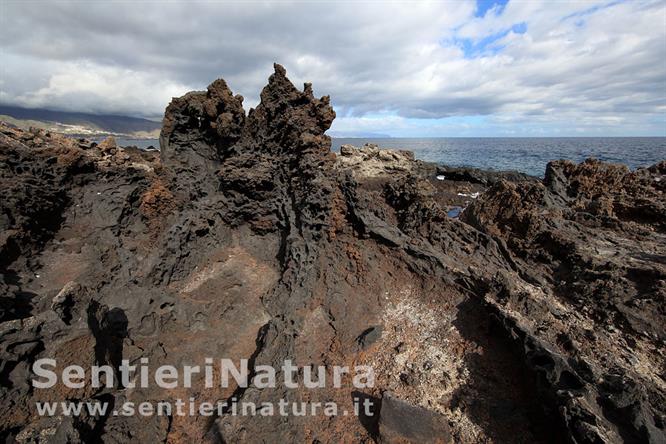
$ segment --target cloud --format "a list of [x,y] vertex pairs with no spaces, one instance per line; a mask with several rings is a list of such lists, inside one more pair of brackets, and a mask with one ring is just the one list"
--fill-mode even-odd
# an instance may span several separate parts
[[576,125],[586,133],[666,134],[666,26],[666,4],[662,1],[630,1],[504,2],[478,9],[476,2],[333,2],[329,3],[287,2],[133,2],[63,2],[41,3],[5,0],[0,29],[3,65],[0,102],[73,110],[160,116],[170,97],[203,87],[222,75],[234,90],[246,97],[246,106],[255,106],[275,60],[284,65],[295,84],[310,80],[319,94],[330,94],[338,115],[333,129],[403,134],[456,135],[457,131],[508,132],[530,128],[557,134]]
[[[11,103],[29,108],[49,108],[55,106],[61,108],[93,113],[106,113],[154,116],[156,110],[161,110],[171,98],[186,93],[190,88],[161,76],[159,72],[140,71],[114,66],[106,66],[87,61],[57,61],[50,64],[50,71],[46,84],[35,89],[27,89],[11,96]],[[40,61],[22,59],[16,60],[17,64],[29,65],[33,63],[41,67]],[[33,86],[28,81],[27,86]]]

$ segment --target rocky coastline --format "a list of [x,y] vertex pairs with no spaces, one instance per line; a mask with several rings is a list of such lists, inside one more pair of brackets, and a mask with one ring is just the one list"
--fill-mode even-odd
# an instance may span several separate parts
[[[328,97],[316,98],[309,84],[298,90],[277,64],[258,105],[248,113],[223,80],[172,101],[165,111],[159,152],[118,147],[111,141],[98,144],[41,130],[27,131],[0,125],[0,439],[9,442],[265,442],[662,443],[666,441],[666,361],[666,162],[635,170],[590,159],[582,163],[551,161],[543,180],[520,174],[447,167],[419,161],[410,152],[344,145],[337,156],[326,133],[335,116]],[[341,389],[214,387],[130,389],[126,387],[37,390],[31,386],[31,365],[42,356],[89,367],[150,358],[154,365],[201,361],[210,355],[278,367],[287,358],[299,365],[370,365],[377,375],[374,387],[360,393],[347,380]],[[333,401],[349,407],[357,396],[374,400],[373,416],[242,417],[225,413],[211,417],[129,417],[98,415],[39,417],[34,403],[47,400],[160,401],[178,397],[209,401],[237,398],[249,401]]]

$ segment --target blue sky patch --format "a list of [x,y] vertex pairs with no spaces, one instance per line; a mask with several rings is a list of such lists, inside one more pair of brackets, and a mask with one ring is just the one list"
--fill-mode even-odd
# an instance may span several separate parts
[[454,38],[454,43],[463,50],[465,58],[474,58],[483,55],[495,55],[504,47],[501,45],[494,44],[505,37],[511,32],[518,34],[524,34],[527,30],[527,22],[522,22],[512,26],[512,27],[503,31],[490,35],[478,40],[466,38]]
[[584,21],[584,17],[592,14],[598,11],[621,4],[625,2],[625,0],[614,0],[602,5],[597,5],[584,10],[573,13],[563,17],[561,20],[565,21],[572,18],[581,18],[576,24],[577,26],[580,21]]
[[497,6],[498,8],[496,12],[497,14],[501,14],[501,13],[508,2],[508,0],[477,0],[476,5],[477,3],[475,14],[476,17],[484,17],[487,12],[494,7]]

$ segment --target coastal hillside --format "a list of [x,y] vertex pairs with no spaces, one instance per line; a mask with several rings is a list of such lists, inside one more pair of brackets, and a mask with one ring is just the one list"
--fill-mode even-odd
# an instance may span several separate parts
[[[346,145],[334,154],[326,132],[336,116],[328,96],[316,98],[309,83],[297,89],[276,64],[256,108],[248,113],[223,79],[173,100],[165,110],[159,152],[117,147],[111,138],[99,144],[43,131],[0,126],[0,354],[0,440],[7,442],[78,442],[519,443],[663,443],[666,439],[666,384],[663,379],[666,314],[666,161],[632,171],[625,166],[590,160],[580,163],[554,160],[548,164],[543,180],[521,174],[453,168],[415,160],[412,152]],[[247,362],[250,383],[219,384],[219,367],[214,367],[215,384],[209,384],[201,371],[190,382],[170,387],[119,379],[107,386],[57,384],[46,390],[33,385],[33,363],[51,357],[61,371],[67,366],[120,368],[123,364],[161,366],[203,365],[208,357]],[[109,413],[39,416],[36,403],[61,401],[106,403],[112,407],[184,400],[188,403],[225,402],[214,414],[118,415]],[[361,387],[352,369],[335,387],[334,369],[373,368],[373,379]],[[275,385],[258,385],[266,369],[284,369],[287,362],[297,367],[288,383],[285,369]],[[294,414],[293,405],[339,405],[338,414]],[[235,414],[236,403],[260,406],[255,415]],[[287,402],[291,415],[269,414],[269,407]],[[318,384],[313,388],[308,366],[321,366]],[[350,415],[359,399],[372,408]]]
[[26,108],[4,105],[0,105],[0,121],[7,123],[22,129],[35,128],[48,130],[70,135],[76,135],[89,137],[109,135],[124,136],[130,138],[147,139],[158,138],[161,122],[132,117],[115,115],[101,115],[85,113]]

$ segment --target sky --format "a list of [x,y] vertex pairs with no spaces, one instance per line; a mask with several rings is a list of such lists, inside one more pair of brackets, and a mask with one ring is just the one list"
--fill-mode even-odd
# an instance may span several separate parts
[[337,1],[333,2],[195,1],[34,1],[0,0],[0,103],[61,110],[138,116],[159,119],[171,98],[193,90],[201,90],[218,77],[224,78],[234,92],[244,95],[246,109],[257,105],[260,92],[277,61],[284,66],[295,85],[311,81],[316,95],[330,95],[337,115],[329,134],[341,136],[385,135],[395,137],[538,136],[666,136],[666,0],[561,1],[473,0],[422,2]]

